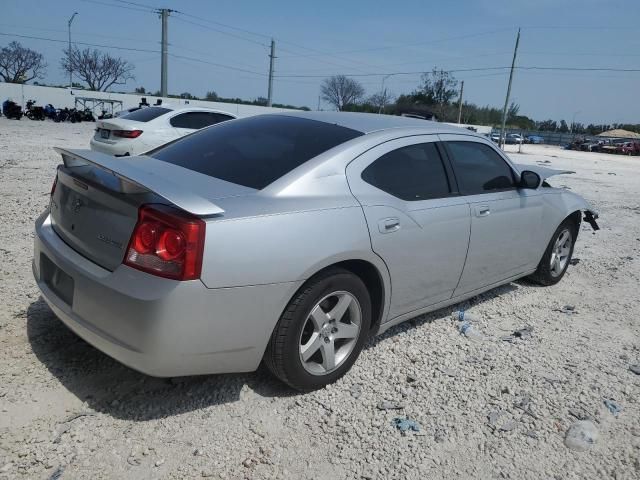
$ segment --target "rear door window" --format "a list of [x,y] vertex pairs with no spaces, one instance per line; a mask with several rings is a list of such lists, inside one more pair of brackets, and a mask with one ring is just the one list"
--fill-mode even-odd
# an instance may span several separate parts
[[389,194],[406,201],[415,201],[446,197],[451,193],[445,169],[438,151],[434,143],[424,143],[404,147],[391,151],[373,162],[362,172],[362,179],[366,182]]
[[199,129],[231,119],[234,117],[220,113],[210,112],[184,112],[186,113],[178,114],[170,119],[170,123],[174,128]]
[[513,171],[501,156],[489,146],[478,142],[468,141],[452,141],[447,143],[451,156],[451,161],[461,193],[465,195],[473,195],[515,189],[516,187]]
[[149,156],[219,179],[256,189],[263,188],[314,157],[338,145],[361,135],[362,132],[324,122],[290,116],[269,114],[251,117],[222,123],[214,128],[201,130],[147,153]]
[[173,110],[167,108],[159,107],[145,107],[125,115],[120,118],[141,122],[147,122],[152,120],[164,114],[171,112]]

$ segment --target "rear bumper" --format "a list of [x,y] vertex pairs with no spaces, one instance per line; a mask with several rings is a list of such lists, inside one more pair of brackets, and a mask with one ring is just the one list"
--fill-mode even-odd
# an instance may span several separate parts
[[[281,313],[300,283],[296,282],[231,288],[207,289],[200,280],[183,282],[156,277],[122,265],[112,272],[105,270],[80,255],[63,242],[53,230],[46,212],[36,222],[33,269],[34,276],[45,300],[58,318],[79,336],[98,349],[129,367],[153,376],[174,376],[252,371],[259,365],[271,333]],[[40,255],[45,255],[57,267],[73,279],[73,298],[70,305],[60,298],[46,283],[40,271]]]
[[120,156],[131,155],[135,155],[135,146],[131,143],[123,144],[114,142],[110,143],[102,141],[96,140],[95,138],[91,138],[90,143],[90,149],[96,151],[110,155]]

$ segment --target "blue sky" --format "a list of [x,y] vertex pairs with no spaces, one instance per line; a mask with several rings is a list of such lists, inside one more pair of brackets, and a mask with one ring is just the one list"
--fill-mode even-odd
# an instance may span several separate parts
[[[267,95],[268,38],[276,39],[276,78],[274,82],[274,102],[317,107],[321,79],[332,74],[357,74],[369,94],[380,90],[383,74],[395,73],[384,81],[393,94],[411,92],[419,83],[419,74],[401,75],[397,73],[428,71],[435,66],[453,70],[509,66],[518,26],[523,28],[517,65],[524,67],[554,67],[640,69],[640,3],[636,0],[521,0],[431,1],[326,0],[322,2],[215,0],[130,0],[135,3],[178,10],[169,20],[169,91],[173,93],[189,92],[200,97],[214,89],[220,96],[250,98]],[[44,54],[49,65],[46,78],[47,83],[64,83],[65,75],[58,66],[65,43],[15,37],[21,35],[67,40],[67,19],[75,12],[79,12],[72,26],[72,41],[149,50],[145,52],[107,49],[135,63],[135,80],[117,88],[128,91],[139,85],[155,92],[160,84],[160,19],[154,14],[115,0],[2,0],[0,8],[0,34],[0,46],[15,40]],[[575,114],[576,122],[640,122],[640,72],[516,70],[511,98],[521,106],[521,113],[537,119],[566,119],[569,123]],[[454,73],[457,78],[465,81],[465,98],[478,104],[502,107],[508,78],[508,71],[480,70]]]

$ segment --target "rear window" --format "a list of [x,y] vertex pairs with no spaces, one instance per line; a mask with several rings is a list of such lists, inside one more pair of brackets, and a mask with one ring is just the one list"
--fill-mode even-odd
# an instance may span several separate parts
[[124,119],[142,122],[147,122],[152,120],[158,117],[171,111],[171,109],[160,107],[145,107],[120,117]]
[[301,118],[278,115],[261,115],[234,121],[221,123],[213,127],[202,130],[164,146],[158,148],[147,154],[153,157],[215,178],[256,189],[263,188],[312,158],[338,145],[361,135],[361,132],[332,124]]

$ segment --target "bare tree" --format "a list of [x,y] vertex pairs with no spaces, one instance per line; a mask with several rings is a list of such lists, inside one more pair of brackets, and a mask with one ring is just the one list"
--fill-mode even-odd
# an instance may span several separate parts
[[322,99],[334,106],[340,111],[347,105],[355,103],[361,99],[365,93],[364,87],[357,81],[342,75],[337,75],[324,80],[321,86],[321,95]]
[[68,50],[65,50],[65,55],[61,60],[61,68],[67,72],[71,71],[86,83],[91,90],[98,91],[105,91],[114,84],[123,84],[135,77],[130,73],[134,70],[134,66],[124,59],[117,57],[113,57],[107,53],[101,52],[96,49],[90,49],[80,50],[76,47],[72,47],[70,56]]
[[434,68],[431,72],[423,74],[422,79],[423,83],[418,93],[423,96],[426,103],[434,106],[435,112],[439,119],[445,118],[445,112],[452,99],[457,96],[458,92],[457,88],[458,82],[452,74],[441,69]]
[[4,82],[13,83],[25,83],[36,78],[42,79],[47,65],[44,61],[43,55],[33,50],[23,47],[20,43],[13,41],[7,47],[3,47],[0,51],[0,76]]
[[367,99],[367,103],[368,103],[378,108],[378,113],[384,113],[384,110],[387,105],[393,102],[394,98],[394,95],[388,92],[386,88],[385,89],[372,95]]

